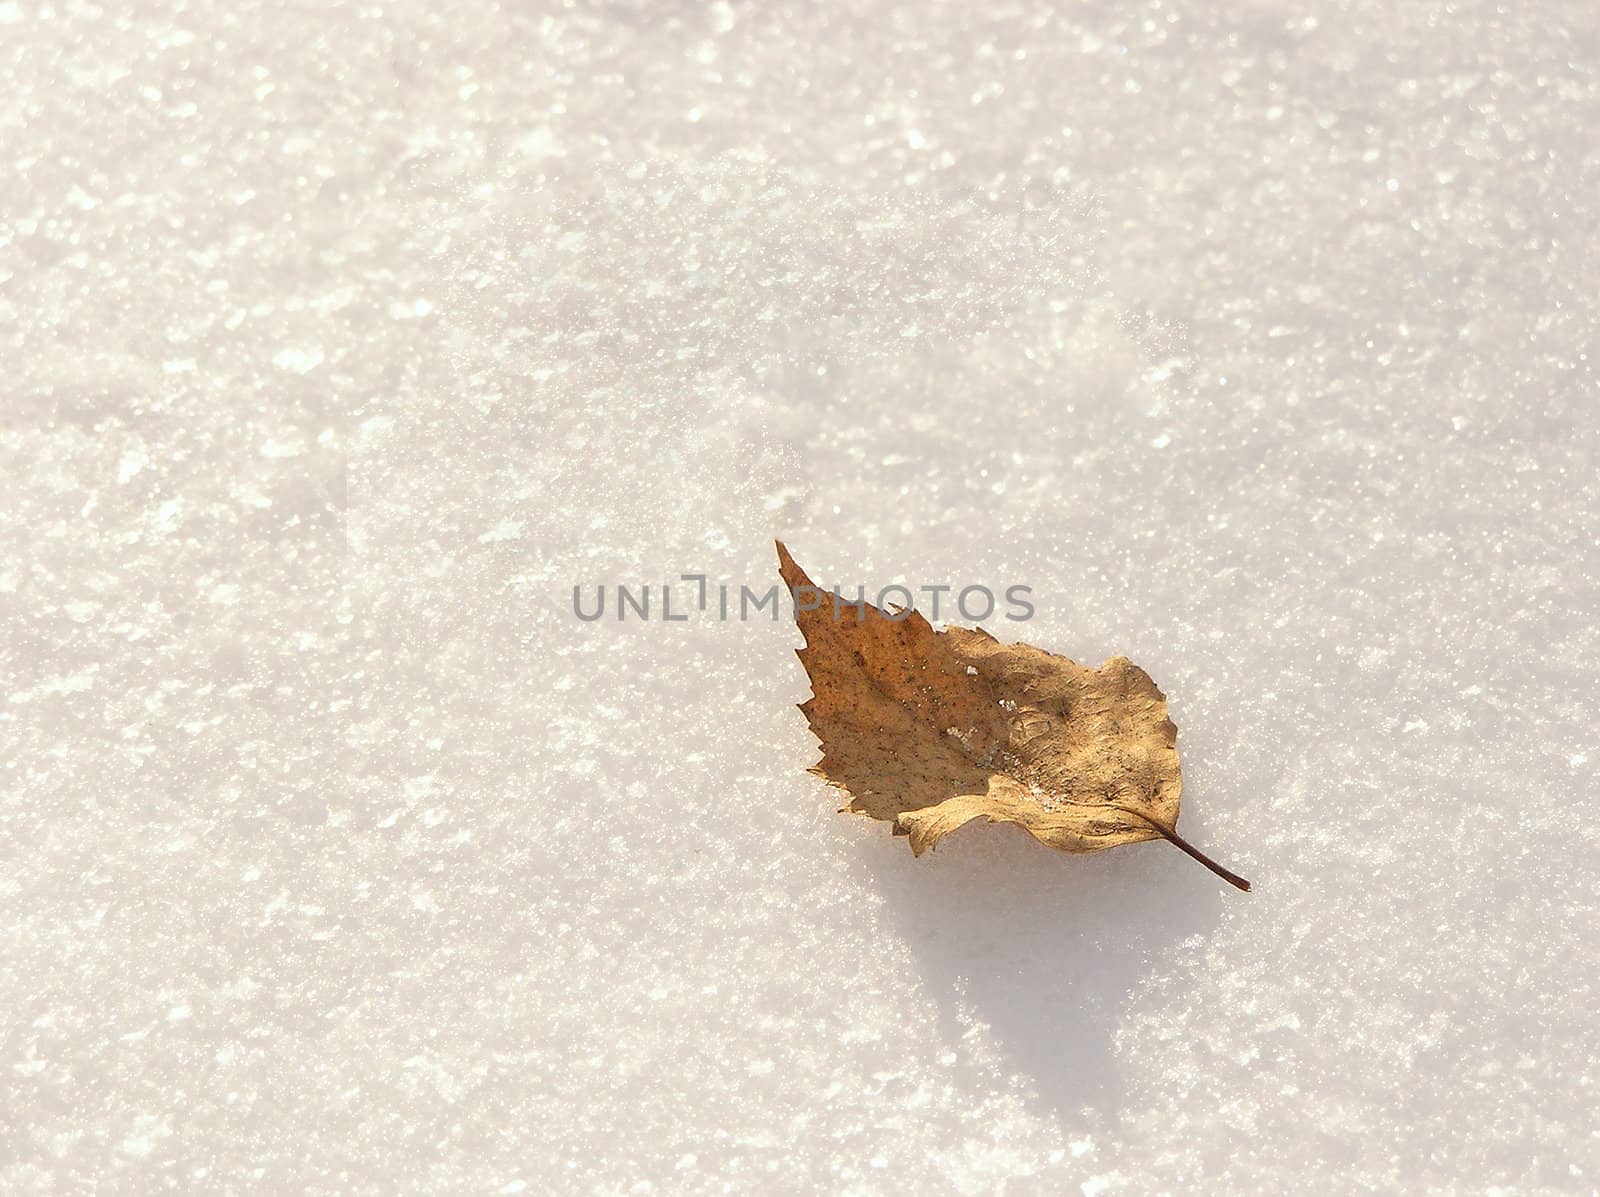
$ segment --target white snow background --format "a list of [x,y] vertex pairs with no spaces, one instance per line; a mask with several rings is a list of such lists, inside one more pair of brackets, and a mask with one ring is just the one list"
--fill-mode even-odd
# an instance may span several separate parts
[[[1600,1184],[1595,693],[1599,640],[1600,10],[1584,2],[716,3],[292,4],[0,2],[0,442],[5,464],[0,569],[0,1188],[7,1192],[609,1193],[1593,1193]],[[1185,767],[1184,833],[1256,883],[1241,895],[1161,842],[1066,858],[1005,827],[971,826],[922,860],[803,771],[816,757],[791,622],[578,622],[573,584],[773,583],[775,534],[823,584],[1030,584],[1038,616],[990,629],[1090,663],[1126,653],[1168,693]]]

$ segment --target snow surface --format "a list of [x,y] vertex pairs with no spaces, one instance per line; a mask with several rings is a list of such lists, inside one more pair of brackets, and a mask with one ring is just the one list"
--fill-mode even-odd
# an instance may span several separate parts
[[[1600,241],[1600,15],[1591,3],[741,4],[48,4],[0,2],[0,448],[4,455],[0,741],[0,1188],[8,1192],[961,1193],[1593,1192],[1600,1181],[1600,954],[1596,934],[1600,399],[1595,372]],[[1184,832],[1257,885],[1239,895],[1162,843],[1067,859],[1008,829],[973,826],[921,861],[802,771],[816,757],[788,622],[578,622],[572,585],[775,581],[774,534],[824,583],[1032,585],[1037,618],[992,629],[1086,661],[1129,654],[1168,691],[1186,768]]]

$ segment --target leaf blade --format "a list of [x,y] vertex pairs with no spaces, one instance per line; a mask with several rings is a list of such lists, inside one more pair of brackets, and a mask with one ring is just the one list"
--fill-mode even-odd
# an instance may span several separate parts
[[793,596],[796,621],[807,643],[796,652],[813,685],[813,696],[799,705],[824,752],[812,771],[852,795],[849,810],[892,823],[918,856],[974,819],[1017,824],[1042,843],[1063,852],[1081,853],[1160,838],[1167,839],[1232,884],[1247,890],[1250,885],[1192,847],[1176,833],[1182,783],[1174,726],[1164,696],[1149,675],[1125,657],[1113,657],[1094,669],[1026,644],[1003,644],[984,630],[952,627],[936,632],[916,610],[891,616],[865,600],[852,603],[819,589],[778,540],[779,573]]

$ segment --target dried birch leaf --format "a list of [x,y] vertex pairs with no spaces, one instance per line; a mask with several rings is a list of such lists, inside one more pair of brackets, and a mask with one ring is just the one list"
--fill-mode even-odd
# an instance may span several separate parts
[[1017,823],[1047,846],[1075,854],[1160,838],[1169,841],[1242,890],[1250,884],[1203,855],[1177,834],[1181,777],[1175,732],[1162,694],[1145,672],[1121,656],[1093,669],[1025,644],[1002,644],[982,630],[951,627],[939,633],[915,610],[887,614],[869,603],[844,603],[817,587],[778,541],[780,574],[796,600],[796,619],[807,645],[797,653],[811,680],[814,695],[800,706],[824,752],[811,771],[850,794],[849,810],[893,823],[918,855],[973,819]]

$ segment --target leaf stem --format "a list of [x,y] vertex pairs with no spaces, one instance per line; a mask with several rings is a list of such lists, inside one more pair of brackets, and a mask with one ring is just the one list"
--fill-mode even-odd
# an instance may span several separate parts
[[1169,829],[1152,820],[1148,820],[1163,837],[1227,882],[1242,891],[1249,892],[1251,888],[1250,882],[1235,874],[1207,856],[1185,840],[1173,829]]

